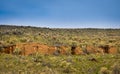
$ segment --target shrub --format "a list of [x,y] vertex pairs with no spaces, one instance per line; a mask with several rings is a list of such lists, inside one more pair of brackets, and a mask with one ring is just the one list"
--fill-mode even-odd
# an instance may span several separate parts
[[71,54],[74,55],[75,54],[75,50],[77,46],[77,44],[76,43],[72,43],[71,48]]
[[112,67],[112,74],[120,74],[120,63],[115,63]]
[[18,55],[20,55],[22,51],[20,50],[22,49],[16,48],[13,52],[13,54]]
[[102,67],[99,72],[99,74],[110,74],[110,72],[106,67]]

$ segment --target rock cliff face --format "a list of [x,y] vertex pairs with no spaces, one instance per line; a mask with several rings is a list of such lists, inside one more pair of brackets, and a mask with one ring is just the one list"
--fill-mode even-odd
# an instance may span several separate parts
[[22,43],[14,45],[2,46],[0,50],[1,53],[14,54],[16,52],[18,52],[18,54],[23,55],[32,55],[37,53],[40,54],[44,54],[48,55],[53,54],[57,55],[64,54],[62,55],[70,54],[74,55],[89,54],[94,54],[98,53],[103,54],[105,53],[110,54],[115,54],[117,53],[117,49],[116,47],[107,45],[103,46],[96,47],[92,46],[86,46],[85,50],[84,48],[83,50],[82,48],[77,46],[73,47],[67,46],[58,46],[60,47],[56,46],[49,46],[44,44],[36,43]]
[[103,46],[99,46],[99,50],[102,50],[104,52],[102,53],[112,54],[116,54],[118,52],[116,47],[114,46],[105,45]]
[[20,44],[5,46],[3,46],[1,50],[1,53],[13,54],[15,54],[13,53],[18,51],[20,55],[30,55],[38,53],[41,54],[53,54],[58,51],[60,52],[57,54],[66,54],[67,52],[67,47],[65,46],[59,46],[59,47],[44,45],[46,44],[34,43],[20,43]]

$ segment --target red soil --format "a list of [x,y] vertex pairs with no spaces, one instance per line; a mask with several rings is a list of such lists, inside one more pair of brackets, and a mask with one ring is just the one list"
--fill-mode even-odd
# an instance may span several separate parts
[[[116,54],[117,52],[117,48],[114,46],[108,46],[108,53],[111,54]],[[105,51],[105,48],[103,48],[99,47],[99,50],[103,50],[101,51],[105,53],[104,49]],[[104,47],[104,46],[103,45],[103,47]]]
[[114,54],[118,53],[117,52],[117,48],[112,46],[111,46],[109,50],[109,53]]
[[[16,44],[16,48],[23,50],[22,51],[22,55],[28,55],[36,53],[45,54],[53,54],[57,49],[58,51],[58,48],[54,46],[48,46],[44,44],[36,43],[27,43],[29,44],[25,43],[27,44]],[[64,46],[60,46],[62,47],[59,47],[60,51],[60,54],[65,54],[66,52],[66,48]]]
[[[14,52],[13,51],[16,49],[20,49],[21,51],[21,55],[29,55],[37,53],[44,54],[52,54],[57,50],[61,51],[60,52],[60,54],[66,54],[70,51],[71,47],[67,46],[59,46],[59,47],[44,45],[46,44],[34,43],[19,43],[21,44],[12,45],[5,47],[4,46],[4,51],[2,52],[7,53],[9,54]],[[103,51],[104,49],[99,47],[89,46],[86,47],[87,51],[87,52],[92,53],[105,53]],[[81,49],[83,48],[77,47],[76,47],[74,51],[75,54],[77,55],[84,54],[83,50]],[[117,48],[112,46],[109,46],[109,53],[112,54],[116,54],[117,52]]]
[[17,45],[8,45],[10,46],[5,46],[3,52],[8,54],[12,54],[16,46]]
[[76,47],[75,52],[76,55],[84,54],[81,48],[80,47]]

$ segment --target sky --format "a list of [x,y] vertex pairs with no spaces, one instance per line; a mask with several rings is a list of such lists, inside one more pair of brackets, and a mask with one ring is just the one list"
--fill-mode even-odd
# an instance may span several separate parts
[[15,25],[35,26],[42,27],[59,28],[120,28],[120,0],[0,0],[0,24]]

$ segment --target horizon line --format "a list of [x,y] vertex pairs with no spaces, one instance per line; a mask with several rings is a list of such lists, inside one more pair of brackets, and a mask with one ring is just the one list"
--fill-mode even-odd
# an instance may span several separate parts
[[42,26],[30,25],[26,25],[20,24],[22,25],[18,24],[0,24],[0,26],[13,26],[22,27],[20,26],[27,27],[31,27],[40,28],[44,28],[57,29],[120,29],[120,28],[116,28],[106,27],[54,27]]

